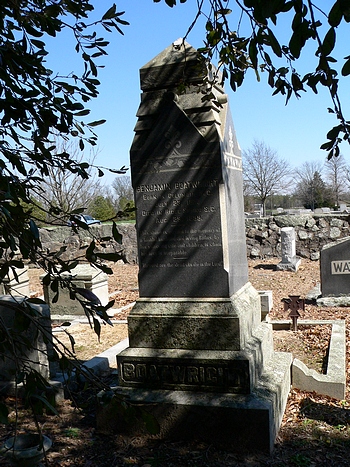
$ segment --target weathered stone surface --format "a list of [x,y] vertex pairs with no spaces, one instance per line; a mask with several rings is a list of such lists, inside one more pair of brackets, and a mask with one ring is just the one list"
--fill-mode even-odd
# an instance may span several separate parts
[[[206,437],[214,425],[203,420],[215,413],[214,402],[219,392],[225,394],[223,403],[232,417],[227,429],[234,433],[240,430],[248,433],[248,420],[264,431],[264,449],[270,451],[286,402],[285,380],[289,381],[291,356],[287,354],[283,360],[283,381],[271,372],[277,356],[274,352],[271,325],[261,322],[261,303],[259,295],[248,281],[245,228],[243,210],[243,185],[241,157],[226,96],[219,84],[214,88],[215,98],[208,100],[208,109],[196,104],[202,100],[200,94],[189,90],[188,108],[184,109],[182,100],[176,96],[178,71],[189,65],[189,79],[202,85],[202,76],[192,73],[193,49],[179,43],[168,48],[140,70],[143,93],[159,91],[163,87],[168,91],[151,106],[151,113],[147,116],[143,98],[142,125],[138,125],[130,153],[132,181],[135,194],[139,259],[139,283],[140,297],[128,316],[129,346],[117,356],[120,385],[128,392],[130,388],[146,390],[155,395],[158,390],[162,396],[166,391],[199,394],[198,398],[190,398],[185,411],[195,411],[196,425],[202,425]],[[271,248],[269,224],[265,221],[254,226],[255,236],[266,243],[263,248]],[[247,413],[243,426],[237,424],[242,414],[236,403],[231,407],[232,398],[243,396],[241,409]],[[197,407],[205,393],[213,393],[213,400],[198,412]],[[163,413],[167,411],[167,402],[154,403]],[[255,411],[247,398],[254,398],[257,393]],[[168,422],[161,416],[162,430],[168,428]],[[172,428],[179,423],[176,417],[170,423]],[[222,427],[223,413],[217,413]],[[222,106],[214,110],[218,98]],[[210,131],[202,132],[204,126],[212,127]],[[265,423],[257,422],[263,416]]]
[[313,261],[315,261],[319,260],[320,256],[320,252],[311,252],[310,255],[310,259]]
[[[291,354],[285,353],[276,353],[274,358],[270,360],[253,393],[248,395],[242,394],[235,394],[230,397],[223,393],[184,391],[139,389],[123,387],[115,388],[116,392],[125,396],[132,402],[137,404],[141,403],[159,421],[161,431],[157,437],[161,439],[174,440],[187,440],[200,439],[220,448],[228,448],[245,452],[264,451],[270,454],[273,449],[274,442],[282,420],[283,412],[280,406],[280,401],[286,399],[290,390],[290,369],[292,358]],[[106,402],[102,392],[98,398],[98,404],[96,420],[97,432],[106,434],[127,432],[134,435],[147,436],[139,422],[128,426],[123,419],[115,416],[114,407]]]
[[[340,236],[335,238],[343,238],[350,235],[349,223],[347,220],[350,214],[329,215],[325,218],[309,215],[306,224],[302,227],[294,226],[296,233],[296,255],[305,258],[316,258],[315,253],[319,252],[324,245],[335,240],[330,237],[330,227],[334,222],[340,230]],[[277,257],[281,256],[280,247],[280,227],[274,228],[277,224],[274,217],[263,219],[245,219],[246,231],[247,257],[256,258]],[[54,229],[40,229],[41,240],[44,248],[51,252],[58,251],[63,246],[67,246],[67,252],[63,254],[64,258],[72,259],[76,256],[83,244],[86,244],[86,237],[82,238],[78,235],[73,235],[71,229],[67,227],[58,227]],[[122,224],[117,227],[123,236],[123,243],[122,247],[128,261],[132,263],[137,263],[136,228],[131,224]],[[111,226],[103,225],[94,230],[98,239],[111,234]],[[106,243],[98,248],[105,252],[120,251],[121,246],[115,242]],[[262,229],[266,229],[267,235],[261,235]]]
[[309,236],[307,231],[303,230],[299,230],[298,235],[298,237],[302,240],[304,240],[308,238]]
[[350,296],[350,236],[337,242],[332,243],[326,246],[321,250],[320,263],[322,297],[335,296]]
[[335,239],[340,237],[341,233],[340,229],[337,227],[331,227],[329,233],[329,238],[331,239]]
[[[41,243],[44,250],[53,253],[58,252],[63,246],[67,249],[61,256],[61,260],[71,260],[81,255],[81,250],[89,245],[92,239],[91,232],[80,229],[76,232],[72,228],[64,226],[59,226],[52,228],[45,228],[39,229]],[[97,240],[102,240],[110,236],[111,240],[105,240],[96,242],[96,250],[105,253],[112,253],[122,251],[127,261],[134,264],[137,262],[136,230],[134,224],[118,224],[117,229],[123,237],[123,243],[121,245],[112,239],[112,224],[103,224],[101,225],[93,225],[90,227],[93,234]]]
[[346,396],[346,347],[345,320],[339,320],[332,323],[332,331],[328,353],[327,369],[326,374],[321,374],[312,369],[307,368],[305,364],[298,359],[294,359],[292,367],[292,385],[304,391],[316,391],[317,393],[326,395],[340,400],[344,400]]
[[28,268],[26,265],[24,268],[15,268],[16,277],[13,271],[14,270],[10,269],[7,275],[2,280],[0,284],[0,295],[13,295],[23,297],[30,297],[29,283]]
[[275,219],[276,224],[280,227],[297,227],[295,226],[303,227],[305,226],[310,217],[309,215],[305,215],[301,216],[297,215],[280,215],[282,216],[277,216]]
[[[106,305],[108,302],[108,288],[107,275],[100,270],[89,265],[91,264],[84,263],[77,266],[69,273],[62,273],[61,277],[70,281],[75,287],[87,290],[93,293],[100,301],[101,305]],[[56,295],[57,291],[51,289],[51,286],[44,285],[44,296],[46,303],[50,305],[51,315],[86,315],[83,306],[76,300],[71,300],[69,289],[61,287],[58,288],[58,299],[54,301],[53,299]]]
[[[131,167],[137,214],[139,262],[139,288],[141,297],[228,297],[242,287],[247,281],[247,265],[243,209],[241,157],[225,93],[220,86],[216,86],[214,91],[223,108],[218,108],[213,100],[207,102],[207,106],[203,107],[200,95],[194,87],[187,90],[185,99],[176,95],[178,71],[184,66],[182,60],[186,49],[186,71],[192,84],[202,85],[202,71],[191,69],[197,56],[189,45],[172,45],[145,65],[140,71],[142,94],[142,127],[136,126],[136,133],[131,149]],[[151,113],[147,114],[143,103],[153,101]],[[210,126],[211,130],[203,135],[203,126]],[[166,93],[159,93],[160,89],[166,89]]]
[[296,252],[295,229],[292,227],[283,227],[281,230],[281,246],[282,260],[277,266],[277,270],[290,270],[296,272],[300,264],[300,258],[296,257]]
[[332,227],[338,227],[339,229],[343,226],[344,222],[343,220],[336,218],[332,218],[330,221],[329,225]]
[[320,218],[317,220],[317,224],[320,228],[325,229],[329,227],[329,223],[324,218]]
[[[19,372],[29,368],[33,368],[37,371],[45,378],[49,378],[48,343],[52,338],[51,331],[50,310],[47,304],[37,304],[31,303],[30,308],[36,311],[37,315],[33,320],[37,321],[38,325],[31,323],[28,328],[19,332],[17,327],[17,332],[19,336],[16,346],[18,362],[14,362],[12,352],[8,355],[4,352],[0,361],[0,382],[7,382],[14,381],[16,370]],[[25,301],[23,297],[17,296],[13,297],[9,295],[0,295],[0,315],[1,319],[10,332],[15,327],[16,311],[17,304]],[[32,344],[32,348],[28,349],[27,344],[28,339]]]
[[305,227],[310,229],[311,228],[315,226],[316,224],[316,220],[312,217],[311,216],[306,220]]

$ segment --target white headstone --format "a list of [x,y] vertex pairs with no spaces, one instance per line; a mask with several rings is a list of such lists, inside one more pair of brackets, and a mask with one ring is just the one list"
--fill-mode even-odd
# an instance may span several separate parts
[[296,272],[297,271],[301,261],[300,259],[296,257],[296,244],[295,229],[292,227],[285,227],[281,229],[281,248],[282,260],[277,266],[277,270],[288,270]]

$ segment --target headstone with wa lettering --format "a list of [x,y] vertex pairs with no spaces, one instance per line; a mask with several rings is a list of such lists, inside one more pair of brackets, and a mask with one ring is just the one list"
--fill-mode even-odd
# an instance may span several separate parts
[[169,439],[205,439],[209,442],[239,450],[253,451],[257,449],[271,452],[278,431],[290,386],[291,354],[273,352],[271,325],[261,321],[260,296],[249,282],[246,251],[241,152],[236,137],[227,97],[221,84],[214,85],[210,99],[203,102],[200,90],[208,73],[199,60],[196,49],[180,40],[170,46],[143,67],[140,72],[142,94],[131,152],[131,173],[135,196],[139,259],[139,297],[128,318],[129,347],[118,355],[119,391],[135,401],[145,404],[162,426],[160,436]]
[[331,297],[350,296],[350,237],[347,237],[337,242],[334,242],[325,246],[321,251],[320,257],[321,289],[322,297]]

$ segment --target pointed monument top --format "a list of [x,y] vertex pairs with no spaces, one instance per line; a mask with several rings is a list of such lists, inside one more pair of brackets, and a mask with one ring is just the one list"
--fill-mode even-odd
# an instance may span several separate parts
[[167,89],[176,87],[182,83],[191,84],[202,82],[205,72],[198,57],[198,51],[181,38],[179,38],[155,57],[147,63],[140,69],[141,89],[145,91],[160,89]]

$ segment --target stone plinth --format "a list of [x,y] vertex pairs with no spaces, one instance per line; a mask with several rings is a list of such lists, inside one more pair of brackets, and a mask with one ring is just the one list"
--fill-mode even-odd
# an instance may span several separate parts
[[[93,267],[89,264],[80,264],[69,273],[62,273],[61,278],[70,279],[72,283],[77,287],[86,289],[94,293],[99,299],[102,305],[106,305],[108,302],[108,288],[107,275],[101,271]],[[83,308],[77,300],[71,300],[68,288],[60,288],[59,293],[58,300],[53,303],[53,298],[57,293],[50,288],[50,286],[44,286],[44,296],[46,303],[50,304],[51,316],[62,315],[68,316],[81,315],[85,315]],[[40,278],[43,279],[44,275]]]
[[[0,298],[0,315],[2,321],[10,332],[15,329],[19,336],[15,344],[18,357],[18,368],[22,370],[32,368],[39,372],[45,378],[49,378],[49,371],[48,352],[47,342],[50,342],[51,336],[50,310],[47,304],[28,304],[32,311],[26,311],[37,323],[44,330],[37,332],[37,326],[29,321],[28,327],[24,330],[20,323],[16,314],[16,308],[24,302],[23,297],[3,295]],[[15,380],[15,374],[16,364],[13,360],[11,354],[7,355],[5,351],[4,359],[0,359],[0,380],[2,385]],[[27,339],[31,342],[32,348],[28,349],[26,345]],[[24,342],[22,341],[23,336]]]
[[[122,387],[114,388],[117,394],[126,396],[131,403],[139,404],[157,419],[160,425],[160,432],[157,438],[165,440],[196,440],[200,440],[224,449],[243,453],[259,451],[271,454],[282,419],[285,404],[290,388],[290,376],[291,354],[276,352],[270,360],[253,391],[248,394],[227,393],[208,391],[191,391],[144,389]],[[113,408],[113,403],[106,403],[101,393],[98,399],[96,422],[97,432],[109,435],[113,432],[148,437],[147,432],[138,421],[126,423],[125,419],[116,416],[116,412]]]
[[3,295],[11,294],[16,296],[29,297],[30,293],[29,284],[28,268],[25,267],[21,269],[15,267],[15,275],[12,269],[10,269],[8,275],[2,279],[2,283],[0,285],[0,294]]
[[[161,437],[197,437],[229,443],[231,448],[235,435],[240,440],[235,449],[257,450],[257,443],[251,439],[251,433],[260,434],[259,448],[270,452],[280,423],[289,389],[291,357],[288,353],[279,360],[273,351],[272,330],[270,324],[261,322],[261,304],[259,294],[248,281],[248,268],[246,252],[241,151],[237,141],[226,94],[220,85],[214,86],[212,100],[202,102],[200,91],[206,72],[197,60],[197,52],[189,44],[176,42],[140,69],[141,87],[143,91],[131,152],[131,174],[135,195],[139,264],[139,299],[128,317],[129,347],[118,355],[119,391],[135,401],[144,401],[161,422]],[[184,94],[178,94],[179,75],[189,86]]]
[[277,264],[277,270],[287,270],[295,272],[297,271],[301,262],[300,258],[296,257],[295,231],[294,227],[282,227],[281,230],[281,245],[282,261]]
[[269,312],[272,310],[273,306],[273,295],[272,290],[266,290],[262,291],[258,291],[259,295],[260,295],[261,311],[261,318],[263,322],[266,318]]

